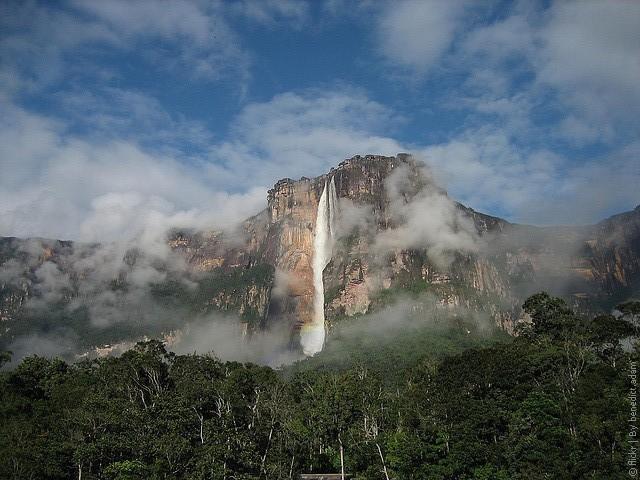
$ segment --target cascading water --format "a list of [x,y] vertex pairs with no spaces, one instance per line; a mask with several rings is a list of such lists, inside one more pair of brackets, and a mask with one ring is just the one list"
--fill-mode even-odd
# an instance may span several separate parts
[[331,259],[335,237],[335,226],[337,207],[337,197],[334,179],[332,177],[330,182],[326,182],[319,201],[316,222],[313,247],[314,247],[314,254],[312,266],[313,272],[314,296],[314,305],[312,323],[302,326],[300,339],[302,348],[305,355],[310,356],[314,355],[322,350],[325,338],[323,271]]

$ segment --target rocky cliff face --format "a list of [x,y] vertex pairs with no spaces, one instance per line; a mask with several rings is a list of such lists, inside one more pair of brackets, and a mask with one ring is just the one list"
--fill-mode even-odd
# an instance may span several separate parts
[[454,253],[447,266],[434,262],[424,248],[392,248],[381,252],[376,246],[377,235],[394,227],[397,221],[392,212],[388,179],[400,168],[408,169],[411,187],[403,200],[410,204],[412,193],[425,186],[421,170],[409,155],[401,154],[395,157],[357,156],[343,162],[326,174],[312,179],[282,179],[269,191],[267,209],[244,225],[249,247],[243,250],[245,264],[269,264],[275,268],[274,281],[264,307],[260,308],[265,314],[261,325],[286,324],[294,331],[312,318],[313,294],[312,270],[314,225],[319,198],[326,181],[333,177],[343,219],[333,258],[324,271],[325,309],[328,328],[351,317],[380,309],[400,295],[430,295],[443,308],[459,307],[485,311],[501,326],[511,332],[520,314],[520,305],[527,296],[543,289],[565,297],[576,306],[585,309],[609,308],[616,302],[638,293],[640,246],[640,209],[585,227],[536,227],[512,224],[453,202],[459,213],[470,220],[480,245],[477,251]]
[[28,299],[37,293],[37,287],[40,281],[37,274],[38,268],[47,262],[54,262],[63,263],[65,259],[73,249],[73,242],[42,239],[30,239],[26,240],[10,237],[0,238],[0,328],[17,315],[23,308]]
[[590,229],[588,238],[584,243],[581,258],[585,259],[587,269],[584,273],[590,281],[598,285],[600,291],[606,296],[622,299],[631,295],[637,294],[640,289],[640,205],[633,211],[614,216],[596,225]]
[[[219,269],[249,268],[253,265],[272,265],[275,273],[266,305],[253,305],[255,309],[266,312],[260,326],[287,324],[295,336],[298,329],[311,321],[313,314],[313,242],[318,203],[326,181],[330,178],[334,179],[338,198],[355,206],[366,207],[366,214],[371,216],[376,231],[387,227],[391,221],[387,210],[388,200],[385,196],[385,182],[393,170],[402,165],[416,167],[407,154],[396,157],[359,156],[346,160],[326,174],[312,179],[304,178],[296,181],[286,178],[278,181],[268,193],[266,210],[246,222],[239,237],[244,237],[246,243],[241,247],[226,246],[223,236],[214,234],[182,235],[171,240],[171,245],[188,255],[189,262],[196,268],[202,269],[212,265]],[[326,270],[325,277],[326,290],[334,292],[341,284],[340,300],[350,314],[365,313],[370,303],[368,287],[364,284],[369,281],[367,260],[350,250],[346,256],[339,252]],[[341,246],[357,238],[365,254],[368,236],[354,234],[340,241]],[[331,307],[327,311],[329,319],[343,314],[343,309]]]
[[[315,224],[320,196],[328,179],[334,180],[338,203],[337,237],[332,258],[323,273],[326,323],[329,328],[354,316],[378,310],[402,296],[428,297],[443,309],[461,308],[484,312],[510,332],[520,314],[520,305],[526,296],[543,289],[567,298],[582,309],[607,308],[640,292],[640,207],[589,227],[536,227],[517,225],[477,212],[448,198],[409,155],[399,154],[395,157],[367,155],[347,159],[329,172],[316,178],[282,179],[268,192],[266,209],[243,223],[236,233],[172,231],[168,243],[173,254],[187,262],[187,269],[174,284],[165,279],[161,289],[168,297],[187,298],[196,312],[217,310],[238,312],[247,332],[276,326],[290,332],[292,345],[297,345],[299,328],[312,320],[314,305],[313,265]],[[26,258],[19,240],[3,240],[1,245],[0,315],[6,327],[22,308],[27,298],[37,294],[37,267],[52,261],[64,272],[65,254],[74,247],[68,243],[40,243],[42,251]],[[22,262],[21,281],[9,280],[11,268]],[[421,226],[422,221],[445,234],[439,236]],[[174,291],[189,283],[193,284],[177,296]],[[432,223],[445,213],[454,220],[444,218]]]
[[[265,261],[274,265],[281,281],[270,307],[267,322],[291,324],[293,331],[310,322],[313,316],[313,300],[314,292],[312,262],[314,254],[313,241],[318,203],[326,182],[333,177],[338,199],[347,199],[355,204],[368,206],[374,222],[382,228],[387,221],[384,183],[394,168],[409,161],[407,156],[391,157],[368,156],[353,158],[345,161],[325,175],[311,179],[303,178],[298,181],[288,179],[280,180],[268,194],[267,214],[270,222],[263,249]],[[339,281],[334,259],[324,275],[325,290],[334,289]],[[345,295],[351,295],[353,302],[350,306],[350,312],[356,313],[366,311],[361,302],[369,303],[367,299],[356,298],[353,288]],[[335,250],[340,251],[340,246]]]

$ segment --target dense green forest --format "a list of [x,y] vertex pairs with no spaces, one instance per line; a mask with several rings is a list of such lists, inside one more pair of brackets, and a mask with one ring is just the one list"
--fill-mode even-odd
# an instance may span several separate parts
[[[352,359],[342,351],[341,361],[330,361],[331,352],[283,369],[221,361],[205,355],[174,355],[158,341],[143,342],[119,357],[68,364],[61,360],[30,356],[0,376],[0,478],[78,479],[289,479],[302,472],[339,472],[342,467],[356,479],[601,479],[630,478],[627,460],[632,402],[630,390],[638,354],[630,338],[636,337],[634,321],[640,313],[638,302],[619,306],[619,314],[586,319],[574,313],[562,300],[538,293],[524,304],[533,322],[522,325],[516,338],[496,338],[470,348],[455,329],[435,335],[443,348],[429,348],[413,333],[397,336],[383,348],[367,344],[354,347]],[[465,350],[454,351],[453,343],[462,343]]]

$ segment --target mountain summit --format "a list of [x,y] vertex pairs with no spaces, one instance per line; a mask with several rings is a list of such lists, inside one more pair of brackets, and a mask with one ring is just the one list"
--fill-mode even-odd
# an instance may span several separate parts
[[243,222],[237,232],[171,231],[163,256],[134,245],[124,251],[108,245],[84,245],[61,241],[5,238],[0,240],[0,317],[3,324],[2,343],[9,346],[22,335],[63,328],[81,333],[83,348],[172,331],[180,331],[186,319],[217,311],[238,314],[242,332],[278,331],[287,338],[291,348],[313,354],[323,347],[325,335],[340,323],[361,315],[379,311],[403,297],[428,299],[437,311],[453,312],[457,309],[482,313],[510,333],[521,316],[521,304],[528,295],[543,289],[564,297],[576,308],[590,312],[605,309],[638,293],[640,284],[640,209],[620,214],[594,225],[578,227],[538,227],[515,224],[477,212],[452,200],[435,182],[426,168],[407,153],[391,157],[372,155],[351,157],[317,178],[280,179],[268,193],[266,209]]

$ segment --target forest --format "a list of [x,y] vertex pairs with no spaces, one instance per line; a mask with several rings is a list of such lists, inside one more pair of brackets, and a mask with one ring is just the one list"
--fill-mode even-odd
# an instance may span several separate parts
[[[635,425],[635,377],[639,356],[635,343],[640,302],[619,305],[614,315],[583,316],[574,312],[563,300],[541,293],[528,298],[523,307],[532,320],[521,324],[515,337],[500,336],[462,348],[427,348],[424,343],[396,338],[393,348],[359,350],[352,361],[303,361],[279,369],[219,360],[212,355],[176,355],[157,340],[142,342],[122,355],[74,363],[34,356],[0,372],[0,479],[292,479],[303,473],[346,473],[354,479],[479,480],[539,479],[602,479],[629,478],[629,458]],[[450,339],[461,335],[451,326]],[[11,353],[4,352],[1,361],[8,362]],[[444,333],[434,337],[444,343]]]

